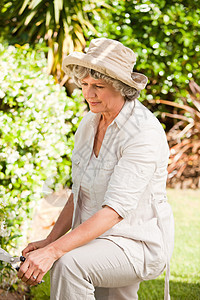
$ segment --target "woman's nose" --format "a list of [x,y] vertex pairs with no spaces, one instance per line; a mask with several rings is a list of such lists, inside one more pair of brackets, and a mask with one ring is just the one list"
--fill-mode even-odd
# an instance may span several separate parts
[[90,86],[87,87],[86,96],[88,98],[94,98],[96,95],[95,91],[93,87],[88,87]]

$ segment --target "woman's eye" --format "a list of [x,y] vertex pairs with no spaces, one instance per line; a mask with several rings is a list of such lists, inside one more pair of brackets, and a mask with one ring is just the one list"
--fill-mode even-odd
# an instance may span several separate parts
[[104,88],[104,86],[95,86],[100,89]]

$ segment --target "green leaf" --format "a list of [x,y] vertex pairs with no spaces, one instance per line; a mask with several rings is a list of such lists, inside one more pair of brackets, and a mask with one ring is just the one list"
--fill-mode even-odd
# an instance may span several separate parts
[[63,8],[63,0],[54,0],[54,6],[55,20],[56,24],[59,24],[60,14],[60,12]]
[[28,4],[30,0],[24,0],[23,4],[20,10],[19,11],[19,15],[21,15],[24,11],[28,5]]
[[45,1],[41,0],[32,0],[32,1],[29,6],[30,9],[33,10],[40,4]]
[[46,27],[49,27],[52,15],[51,17],[51,15],[50,10],[48,10],[46,16]]
[[32,11],[26,18],[24,24],[26,26],[30,23],[34,16],[36,15],[37,11],[35,10],[36,11]]

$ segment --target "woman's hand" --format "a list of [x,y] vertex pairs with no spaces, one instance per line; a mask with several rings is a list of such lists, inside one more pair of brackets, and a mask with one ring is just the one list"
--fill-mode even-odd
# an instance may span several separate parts
[[46,239],[42,239],[44,240],[41,240],[29,243],[25,249],[23,249],[22,254],[25,258],[26,256],[29,252],[30,252],[40,248],[42,248],[46,246],[51,242]]
[[[37,242],[33,243],[35,245],[28,246],[23,250],[26,255],[26,259],[24,263],[22,264],[18,273],[18,278],[19,278],[24,282],[29,285],[36,285],[40,282],[41,282],[43,277],[48,271],[52,266],[53,264],[57,259],[53,252],[52,253],[51,247],[46,246],[46,247],[34,250],[33,248],[39,245],[42,245],[42,243],[37,244]],[[25,251],[27,249],[29,249],[29,251]]]

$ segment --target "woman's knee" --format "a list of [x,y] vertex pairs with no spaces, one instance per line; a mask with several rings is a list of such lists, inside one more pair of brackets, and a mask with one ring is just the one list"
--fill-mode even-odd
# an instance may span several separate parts
[[55,273],[61,276],[63,273],[64,272],[65,274],[69,272],[74,264],[74,261],[72,256],[70,252],[68,253],[67,253],[57,260],[53,265],[51,269],[51,275],[53,275]]
[[61,277],[63,276],[68,278],[69,279],[71,277],[76,278],[80,277],[79,278],[85,277],[85,271],[84,266],[82,266],[81,262],[77,256],[75,251],[73,250],[64,255],[55,262],[51,270],[51,276],[57,276]]
[[[84,295],[88,295],[88,299],[94,299],[94,288],[85,272],[84,268],[81,263],[81,258],[77,257],[77,253],[72,251],[66,254],[55,262],[51,270],[51,291],[52,299],[85,299]],[[64,297],[66,298],[62,298],[61,294],[64,295],[68,295]]]

